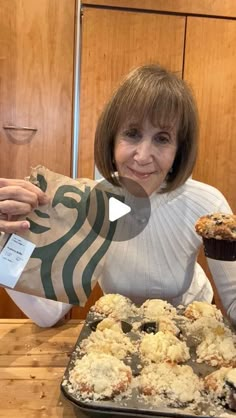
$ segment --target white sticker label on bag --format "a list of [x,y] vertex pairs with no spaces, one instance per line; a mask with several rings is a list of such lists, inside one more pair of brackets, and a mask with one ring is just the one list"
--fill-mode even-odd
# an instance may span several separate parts
[[7,287],[14,288],[22,273],[35,247],[35,244],[15,234],[12,234],[5,245],[0,254],[0,284]]

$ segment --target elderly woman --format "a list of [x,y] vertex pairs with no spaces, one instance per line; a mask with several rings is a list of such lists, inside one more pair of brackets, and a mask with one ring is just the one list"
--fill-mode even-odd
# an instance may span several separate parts
[[[194,300],[212,301],[212,289],[206,276],[196,261],[201,244],[201,238],[195,233],[194,224],[199,217],[210,212],[232,212],[222,193],[210,186],[190,179],[196,158],[198,130],[197,110],[193,96],[185,82],[172,73],[157,65],[149,65],[137,68],[129,74],[118,88],[106,106],[98,122],[95,139],[95,162],[102,176],[115,187],[125,187],[124,179],[130,179],[139,184],[150,198],[151,212],[148,224],[140,234],[127,241],[113,240],[106,255],[104,268],[100,280],[100,284],[104,293],[121,293],[139,304],[149,298],[159,298],[167,300],[173,304],[188,303]],[[47,197],[43,192],[28,182],[2,179],[0,183],[0,230],[6,232],[17,232],[30,227],[27,221],[17,221],[16,216],[26,214],[32,209],[46,202]],[[12,298],[25,313],[41,326],[49,326],[55,323],[70,309],[71,305],[42,299],[8,290],[7,291]],[[236,263],[208,259],[209,266],[224,307],[232,321],[236,323]]]

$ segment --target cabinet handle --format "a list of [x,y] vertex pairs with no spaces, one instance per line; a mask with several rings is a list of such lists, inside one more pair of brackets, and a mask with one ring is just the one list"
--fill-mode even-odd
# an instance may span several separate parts
[[25,126],[21,127],[21,126],[8,125],[4,125],[3,128],[3,129],[8,130],[6,129],[13,130],[22,130],[33,131],[37,131],[38,129],[34,127],[29,127]]

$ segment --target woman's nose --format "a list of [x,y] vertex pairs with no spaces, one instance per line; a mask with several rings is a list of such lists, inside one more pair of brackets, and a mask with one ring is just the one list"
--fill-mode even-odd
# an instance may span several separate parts
[[137,144],[135,151],[134,158],[139,164],[147,164],[151,162],[152,162],[152,142],[146,139],[144,139],[144,140]]

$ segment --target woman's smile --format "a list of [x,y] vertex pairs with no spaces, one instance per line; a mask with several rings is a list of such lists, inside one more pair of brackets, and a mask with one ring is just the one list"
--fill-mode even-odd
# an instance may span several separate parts
[[131,174],[132,174],[136,177],[142,180],[143,178],[144,180],[150,178],[151,175],[155,173],[154,171],[152,172],[139,171],[134,169],[130,167],[126,167],[128,168],[129,171],[130,169]]

